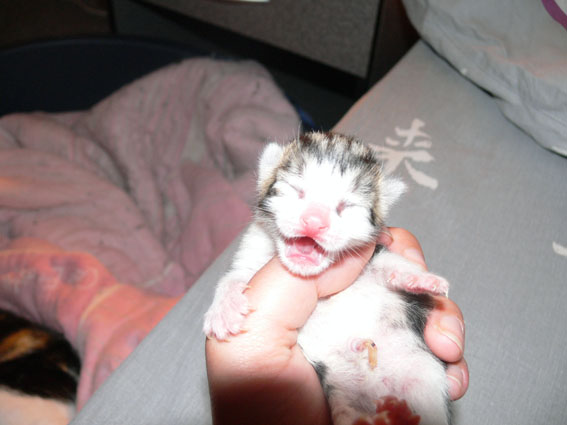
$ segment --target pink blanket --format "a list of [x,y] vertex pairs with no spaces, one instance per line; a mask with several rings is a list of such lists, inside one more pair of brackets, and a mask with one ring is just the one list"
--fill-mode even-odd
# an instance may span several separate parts
[[[157,71],[123,88],[87,111],[62,114],[14,114],[0,118],[0,251],[0,306],[63,331],[79,351],[83,361],[79,398],[80,405],[155,324],[247,223],[250,217],[249,205],[254,195],[254,168],[260,148],[268,140],[284,140],[293,136],[300,128],[297,114],[263,68],[255,63],[191,59]],[[117,337],[113,326],[97,326],[83,317],[96,317],[96,323],[117,319],[117,312],[123,311],[128,320],[127,331],[120,331],[122,342],[107,343]],[[111,296],[106,287],[120,284],[121,289]],[[75,323],[81,316],[88,323],[82,327]],[[105,303],[115,304],[104,312]],[[49,290],[39,288],[48,281]],[[104,360],[112,352],[112,361]]]

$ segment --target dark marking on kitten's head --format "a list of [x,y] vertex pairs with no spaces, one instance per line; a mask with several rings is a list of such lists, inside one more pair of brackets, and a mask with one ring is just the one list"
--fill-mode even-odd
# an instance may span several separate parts
[[283,148],[279,162],[274,171],[265,180],[260,182],[259,187],[258,206],[261,212],[266,211],[266,199],[277,194],[271,190],[278,179],[285,175],[291,174],[301,176],[307,162],[312,161],[319,163],[326,161],[334,162],[342,176],[348,171],[353,171],[355,175],[353,190],[362,194],[366,199],[370,200],[370,219],[372,226],[378,229],[383,226],[384,220],[381,205],[381,186],[383,179],[382,164],[373,150],[354,137],[330,132],[309,132],[293,140]]
[[325,159],[334,160],[342,174],[348,171],[355,171],[356,175],[354,183],[354,190],[363,194],[366,198],[371,200],[372,207],[370,213],[372,225],[379,228],[383,223],[383,218],[380,212],[380,185],[383,177],[382,168],[382,163],[377,157],[373,150],[354,137],[329,132],[327,133],[308,133],[299,138],[299,143],[308,147],[307,151],[321,162]]

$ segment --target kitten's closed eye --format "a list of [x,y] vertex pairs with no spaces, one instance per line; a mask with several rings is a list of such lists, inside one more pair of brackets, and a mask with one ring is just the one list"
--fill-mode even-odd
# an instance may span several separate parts
[[299,198],[299,199],[303,199],[305,196],[305,191],[302,189],[296,186],[292,185],[293,189],[296,191]]
[[336,208],[336,212],[340,217],[345,208],[347,208],[347,203],[344,201],[340,201]]
[[[293,190],[299,199],[301,199],[305,198],[305,190],[301,187],[295,184],[286,181],[282,181],[283,185],[282,189],[284,189],[284,187],[287,187]],[[281,195],[283,194],[281,190],[277,191],[277,195]],[[284,193],[288,191],[283,191]]]
[[355,207],[357,206],[357,204],[347,201],[343,200],[341,201],[340,201],[336,208],[336,212],[338,216],[341,216],[345,209]]

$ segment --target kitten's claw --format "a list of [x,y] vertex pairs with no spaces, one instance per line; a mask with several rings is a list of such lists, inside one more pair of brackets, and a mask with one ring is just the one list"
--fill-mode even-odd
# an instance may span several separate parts
[[390,285],[396,288],[402,289],[408,292],[419,294],[420,293],[428,293],[436,295],[448,295],[449,283],[443,278],[434,274],[426,272],[407,272],[393,271],[390,275],[388,281]]

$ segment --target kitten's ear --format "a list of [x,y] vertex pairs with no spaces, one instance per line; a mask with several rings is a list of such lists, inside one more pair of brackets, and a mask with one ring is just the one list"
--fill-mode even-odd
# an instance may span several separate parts
[[264,149],[261,155],[259,162],[258,181],[262,182],[267,179],[278,165],[282,156],[284,148],[276,143],[269,143]]
[[380,203],[379,208],[382,218],[385,218],[391,208],[400,197],[400,196],[406,192],[407,188],[406,184],[400,179],[394,177],[388,176],[390,177],[382,177],[380,185],[380,197],[379,201]]

